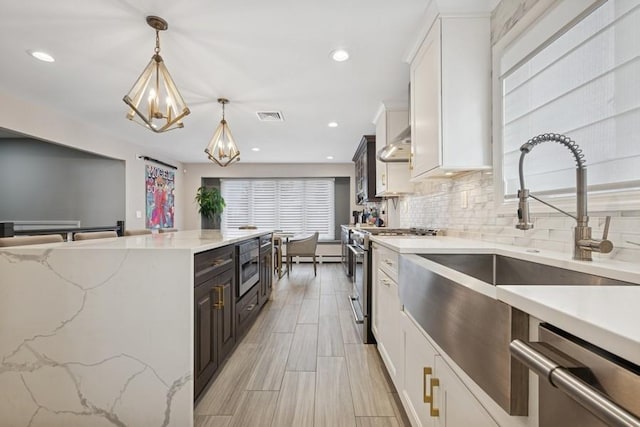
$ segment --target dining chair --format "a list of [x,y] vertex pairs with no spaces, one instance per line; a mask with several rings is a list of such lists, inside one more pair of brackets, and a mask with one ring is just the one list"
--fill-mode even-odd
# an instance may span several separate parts
[[118,237],[116,231],[104,231],[100,232],[83,232],[75,233],[73,237],[73,241],[88,240],[96,239],[109,238]]
[[8,247],[28,245],[42,244],[49,243],[57,243],[65,241],[60,234],[52,234],[50,235],[17,236],[11,237],[0,238],[0,247]]
[[128,236],[143,235],[152,234],[152,231],[148,229],[130,229],[124,231],[124,236]]
[[292,268],[292,259],[294,256],[311,257],[313,258],[314,275],[317,275],[316,258],[316,251],[319,234],[319,232],[316,232],[309,237],[303,239],[291,240],[286,244],[287,276]]

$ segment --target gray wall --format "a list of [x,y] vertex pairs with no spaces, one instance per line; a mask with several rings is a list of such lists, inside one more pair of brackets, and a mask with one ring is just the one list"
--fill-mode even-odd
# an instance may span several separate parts
[[41,141],[26,138],[22,139],[0,138],[0,221],[25,220],[80,220],[83,227],[115,225],[116,221],[125,219],[125,162]]

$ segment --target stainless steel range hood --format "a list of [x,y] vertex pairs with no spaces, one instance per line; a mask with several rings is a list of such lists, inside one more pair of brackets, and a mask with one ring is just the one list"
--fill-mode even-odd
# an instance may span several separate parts
[[411,150],[411,129],[410,126],[405,129],[387,145],[377,152],[377,159],[383,162],[409,162]]

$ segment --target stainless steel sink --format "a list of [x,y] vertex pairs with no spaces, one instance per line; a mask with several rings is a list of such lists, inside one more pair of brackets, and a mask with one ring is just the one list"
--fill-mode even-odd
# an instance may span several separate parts
[[568,285],[591,286],[634,285],[633,283],[621,281],[609,278],[518,259],[496,254],[429,254],[420,256],[490,284],[497,285]]

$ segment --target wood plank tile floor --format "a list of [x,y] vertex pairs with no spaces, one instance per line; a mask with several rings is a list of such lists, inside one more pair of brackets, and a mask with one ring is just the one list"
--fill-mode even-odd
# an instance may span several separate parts
[[197,403],[194,422],[196,427],[255,426],[277,427],[396,426],[409,426],[408,420],[375,346],[362,344],[359,340],[347,299],[351,286],[341,264],[323,264],[318,266],[318,274],[314,277],[312,265],[296,264],[289,276],[274,282],[272,300],[264,306],[254,325],[241,341],[215,380]]

